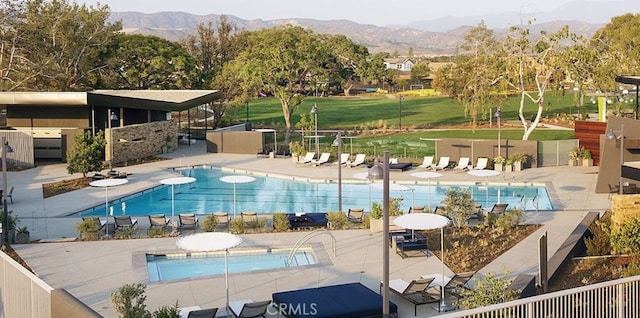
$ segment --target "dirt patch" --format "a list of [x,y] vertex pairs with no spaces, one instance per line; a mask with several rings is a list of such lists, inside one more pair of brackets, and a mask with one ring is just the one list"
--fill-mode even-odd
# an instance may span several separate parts
[[[445,229],[444,248],[445,246],[445,264],[454,272],[459,273],[469,271],[478,271],[537,230],[542,225],[534,224],[525,224],[506,229],[498,227],[464,227],[460,229],[450,227]],[[428,244],[435,255],[441,258],[440,230],[434,230],[426,232],[428,239]]]
[[549,287],[549,291],[555,291],[568,289],[622,278],[622,273],[624,269],[633,263],[633,258],[626,256],[605,256],[601,257],[595,257],[577,258],[569,260],[567,264],[561,268],[560,272],[555,275],[556,278],[550,281]]
[[35,274],[33,271],[29,266],[13,249],[10,245],[5,245],[4,250],[5,253],[21,265],[26,269]]

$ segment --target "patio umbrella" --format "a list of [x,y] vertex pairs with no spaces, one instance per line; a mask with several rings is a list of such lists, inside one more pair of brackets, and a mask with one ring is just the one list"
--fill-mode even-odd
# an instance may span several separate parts
[[109,236],[109,225],[108,223],[109,215],[108,192],[108,188],[114,186],[125,184],[128,182],[128,179],[120,178],[112,178],[108,179],[103,179],[90,182],[90,186],[97,187],[105,187],[105,205],[106,221],[107,219],[106,226],[106,235]]
[[497,176],[501,173],[500,172],[493,170],[488,170],[482,169],[484,170],[473,170],[467,171],[467,173],[473,176],[480,177],[485,177],[486,179],[485,185],[487,186],[485,204],[485,206],[488,206],[488,178],[491,177]]
[[234,203],[233,207],[234,217],[236,216],[236,184],[239,183],[245,183],[252,182],[256,179],[254,177],[242,175],[232,175],[230,176],[225,176],[220,178],[221,181],[228,183],[232,183],[233,185],[234,193],[233,198],[234,196]]
[[444,227],[450,224],[451,220],[446,217],[431,213],[415,213],[411,214],[404,214],[394,219],[394,224],[401,227],[413,230],[427,230],[441,228],[441,234],[442,271],[441,290],[441,299],[439,309],[443,309],[445,306],[445,283],[444,279],[445,275],[444,241]]
[[174,197],[174,185],[186,184],[191,183],[196,181],[196,179],[192,177],[174,177],[160,180],[160,184],[171,185],[171,217],[172,229],[172,233],[176,233],[176,223],[174,217],[175,212]]
[[228,273],[228,249],[238,246],[242,243],[241,237],[230,233],[214,232],[209,232],[205,233],[200,233],[186,236],[177,240],[176,244],[178,248],[184,249],[190,251],[208,252],[215,251],[224,250],[225,262],[225,277],[226,299],[226,306],[225,306],[227,314],[229,313],[229,296]]
[[[442,176],[442,174],[435,172],[415,172],[417,173],[412,173],[411,176],[418,178],[424,179],[428,179],[429,181],[434,178],[438,178]],[[429,211],[431,211],[431,204],[430,206],[431,200],[431,193],[429,190],[428,205]]]

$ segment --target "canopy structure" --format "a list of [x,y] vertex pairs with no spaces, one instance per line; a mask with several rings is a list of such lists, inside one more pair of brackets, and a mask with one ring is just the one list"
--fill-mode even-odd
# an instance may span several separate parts
[[274,129],[255,129],[254,131],[266,133],[271,133],[271,131],[274,135],[274,150],[277,155],[278,151],[277,144],[278,146],[277,139],[277,131]]

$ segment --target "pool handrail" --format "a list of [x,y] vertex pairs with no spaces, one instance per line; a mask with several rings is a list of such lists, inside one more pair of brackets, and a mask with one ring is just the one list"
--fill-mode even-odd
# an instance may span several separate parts
[[323,234],[328,234],[332,239],[332,246],[333,256],[336,257],[336,239],[333,234],[326,229],[316,229],[297,240],[287,258],[285,264],[286,267],[289,267],[298,249],[310,239],[315,236]]

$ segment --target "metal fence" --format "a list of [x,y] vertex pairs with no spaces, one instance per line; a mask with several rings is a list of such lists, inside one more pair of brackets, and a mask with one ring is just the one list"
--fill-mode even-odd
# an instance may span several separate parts
[[590,317],[613,318],[629,318],[640,317],[640,276],[626,278],[550,293],[500,304],[442,315],[437,317],[444,318],[463,318],[520,317],[540,318],[545,317],[562,317],[583,318]]

